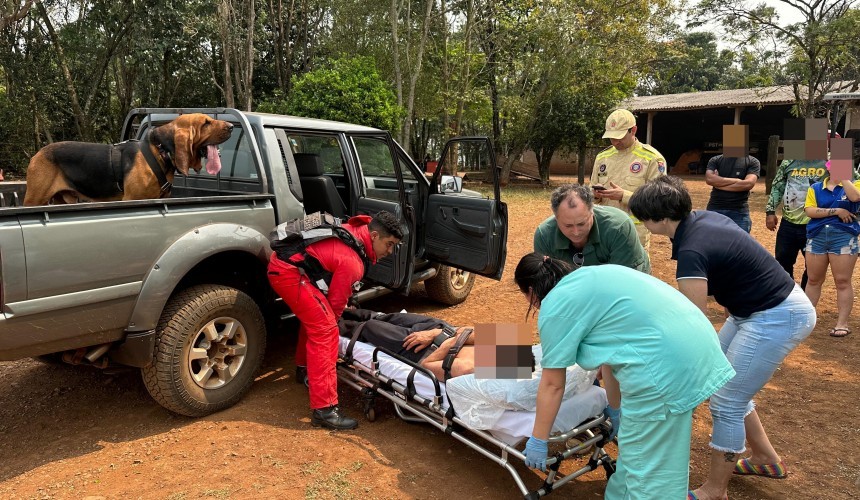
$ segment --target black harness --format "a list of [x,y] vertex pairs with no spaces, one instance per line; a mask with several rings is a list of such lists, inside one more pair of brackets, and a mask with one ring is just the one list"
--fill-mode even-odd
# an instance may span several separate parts
[[[324,268],[318,260],[307,252],[307,247],[314,243],[327,239],[338,238],[358,254],[363,264],[363,270],[362,277],[364,277],[372,264],[363,243],[357,239],[346,229],[342,225],[341,220],[327,213],[318,212],[303,218],[288,222],[278,227],[270,237],[271,247],[279,259],[292,265],[299,269],[300,273],[305,274],[322,293],[327,294],[333,274]],[[298,230],[299,225],[303,226],[302,230]]]
[[172,185],[167,178],[164,170],[163,170],[149,147],[150,144],[155,145],[160,153],[166,171],[176,171],[175,166],[169,154],[161,144],[155,144],[149,133],[148,129],[141,138],[140,150],[150,168],[156,177],[160,187],[160,197],[164,197],[169,195],[172,189]]

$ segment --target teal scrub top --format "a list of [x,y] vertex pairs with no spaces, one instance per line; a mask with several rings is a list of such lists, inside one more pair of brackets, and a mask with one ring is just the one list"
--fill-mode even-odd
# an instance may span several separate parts
[[546,368],[565,368],[576,363],[586,369],[594,369],[603,364],[609,365],[620,386],[624,416],[647,420],[663,420],[667,413],[678,414],[692,410],[733,377],[735,373],[722,351],[714,328],[704,314],[680,292],[656,278],[623,266],[608,264],[578,269],[560,281],[541,303],[538,320],[538,326],[543,353],[542,366]]

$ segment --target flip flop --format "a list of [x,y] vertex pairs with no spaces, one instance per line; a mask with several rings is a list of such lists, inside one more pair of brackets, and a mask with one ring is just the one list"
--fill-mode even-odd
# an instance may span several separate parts
[[[687,500],[699,500],[699,497],[691,490],[689,490],[687,496]],[[726,494],[723,498],[723,500],[728,500],[728,496]]]
[[[829,334],[831,337],[842,338],[840,337],[845,337],[851,334],[851,330],[847,328],[834,328],[830,330]],[[838,332],[844,332],[842,333],[836,333]]]
[[775,464],[756,465],[751,463],[748,459],[742,459],[737,461],[735,469],[733,473],[737,475],[752,475],[774,479],[784,479],[788,475],[783,462],[781,461]]

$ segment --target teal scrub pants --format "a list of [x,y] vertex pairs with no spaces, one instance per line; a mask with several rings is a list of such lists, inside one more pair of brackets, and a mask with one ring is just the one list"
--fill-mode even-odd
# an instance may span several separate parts
[[605,492],[605,498],[611,500],[619,499],[630,500],[637,499],[685,500],[688,491],[690,451],[692,420],[692,410],[681,414],[666,414],[664,420],[637,420],[624,416],[622,408],[622,423],[618,437],[619,456],[616,465],[616,471],[609,480]]

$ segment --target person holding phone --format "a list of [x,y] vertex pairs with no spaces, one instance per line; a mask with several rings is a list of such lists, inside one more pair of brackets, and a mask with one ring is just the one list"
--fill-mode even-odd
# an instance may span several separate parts
[[628,267],[650,274],[650,261],[647,253],[641,244],[634,224],[628,215],[619,209],[612,207],[594,205],[594,192],[592,188],[575,184],[568,184],[558,187],[551,195],[551,206],[554,215],[540,224],[534,235],[534,251],[564,261],[576,268],[604,264],[616,264]]
[[844,337],[850,334],[849,318],[853,305],[854,294],[852,283],[852,277],[858,256],[858,235],[860,235],[860,223],[857,215],[860,210],[860,181],[852,181],[851,168],[847,173],[835,174],[828,160],[827,167],[829,174],[821,181],[815,183],[808,189],[805,204],[805,213],[811,219],[807,224],[807,242],[805,253],[808,281],[805,291],[813,305],[817,306],[828,266],[831,270],[836,288],[837,309],[838,313],[836,324],[828,333],[833,337]]
[[628,203],[634,192],[648,181],[666,174],[666,163],[662,154],[650,145],[643,144],[636,138],[637,128],[635,115],[625,109],[617,109],[610,114],[606,121],[603,138],[610,140],[611,146],[598,153],[592,170],[591,183],[595,192],[595,198],[600,205],[618,208],[626,213],[631,217],[641,243],[647,253],[650,243],[650,232],[636,219],[630,214]]

